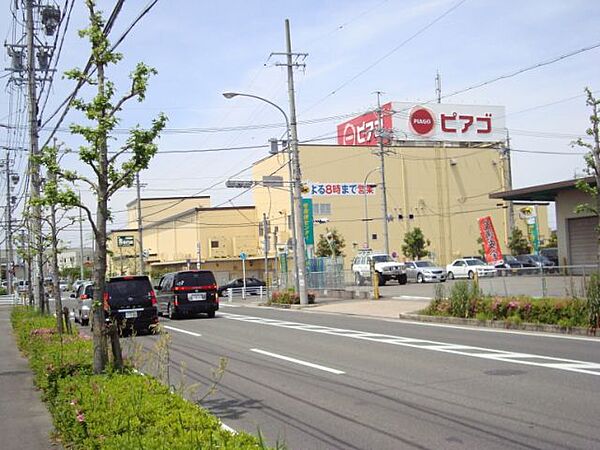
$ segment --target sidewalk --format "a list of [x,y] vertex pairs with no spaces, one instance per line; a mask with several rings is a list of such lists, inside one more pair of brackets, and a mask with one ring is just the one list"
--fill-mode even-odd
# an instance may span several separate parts
[[400,314],[415,312],[425,308],[429,305],[429,301],[417,300],[404,300],[385,298],[381,298],[377,300],[366,300],[324,299],[321,301],[317,298],[317,305],[310,308],[311,311],[320,312],[328,312],[344,314],[398,319]]
[[52,445],[50,439],[50,433],[53,429],[50,415],[40,397],[40,392],[36,390],[33,384],[32,374],[26,359],[21,356],[12,333],[10,321],[11,306],[0,305],[0,434],[2,441],[0,445],[3,450],[42,449],[54,449],[58,448]]

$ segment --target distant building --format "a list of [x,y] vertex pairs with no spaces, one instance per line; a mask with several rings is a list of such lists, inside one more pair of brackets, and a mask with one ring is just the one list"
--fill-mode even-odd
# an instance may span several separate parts
[[[81,265],[81,248],[67,248],[58,253],[58,265],[60,270],[68,268],[79,268]],[[93,249],[89,248],[83,248],[83,262],[85,266],[89,266],[93,264]]]

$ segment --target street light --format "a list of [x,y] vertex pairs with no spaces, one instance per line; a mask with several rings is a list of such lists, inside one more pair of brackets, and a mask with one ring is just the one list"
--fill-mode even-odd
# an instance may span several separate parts
[[[268,104],[277,109],[283,116],[285,120],[288,150],[289,156],[288,163],[290,179],[290,195],[292,230],[294,253],[295,279],[295,286],[296,292],[300,297],[301,304],[308,304],[305,283],[306,277],[305,250],[304,239],[302,231],[297,229],[300,223],[301,211],[301,181],[298,176],[294,176],[294,173],[299,175],[299,163],[297,147],[297,142],[292,143],[290,137],[291,133],[290,122],[288,116],[284,110],[276,104],[265,98],[256,95],[236,92],[226,92],[222,94],[226,99],[231,99],[235,97],[244,97],[253,98]],[[296,160],[294,166],[295,170],[292,169],[292,159]],[[298,239],[298,235],[302,235],[302,239]]]
[[364,179],[363,186],[365,187],[364,192],[364,214],[365,216],[363,220],[365,221],[365,247],[369,249],[369,221],[372,220],[368,218],[367,192],[366,186],[368,177],[373,173],[381,170],[381,167],[376,167],[367,173]]

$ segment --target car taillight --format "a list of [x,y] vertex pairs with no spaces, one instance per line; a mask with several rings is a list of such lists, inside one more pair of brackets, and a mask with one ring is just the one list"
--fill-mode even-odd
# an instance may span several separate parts
[[197,290],[216,290],[218,285],[214,284],[209,284],[211,285],[193,286],[176,286],[174,289],[175,292],[181,292]]
[[151,290],[150,293],[150,297],[152,306],[156,306],[157,305],[157,301],[156,296],[153,290]]
[[80,299],[83,300],[89,299],[87,298],[89,297],[85,294],[81,294],[83,295],[80,295]]
[[104,292],[103,297],[103,306],[104,310],[108,311],[110,310],[109,303],[109,296],[108,292]]

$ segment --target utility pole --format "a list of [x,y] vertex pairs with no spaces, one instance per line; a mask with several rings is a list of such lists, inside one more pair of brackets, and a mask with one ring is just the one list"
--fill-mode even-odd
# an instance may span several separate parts
[[142,217],[141,198],[139,172],[137,172],[136,175],[137,204],[137,215],[138,229],[139,251],[139,270],[138,274],[143,275],[145,267],[144,264],[144,257],[143,238]]
[[[264,276],[265,286],[268,291],[268,277],[269,273],[268,266],[269,241],[269,223],[267,217],[265,213],[263,213],[263,219],[262,224],[264,244]],[[268,299],[268,293],[267,296]]]
[[376,90],[377,98],[378,133],[378,145],[379,147],[378,154],[380,158],[380,167],[382,191],[382,204],[383,222],[385,253],[390,254],[389,240],[388,219],[387,193],[386,189],[385,166],[385,162],[384,139],[387,133],[383,128],[383,111],[381,107],[380,98],[382,92]]
[[[504,168],[505,190],[512,190],[512,172],[511,161],[510,140],[510,136],[507,128],[506,135],[506,143],[502,152],[502,158],[504,162]],[[508,233],[511,233],[515,226],[515,220],[513,202],[508,200]],[[509,237],[507,235],[507,240]]]
[[[40,198],[40,170],[39,165],[35,158],[39,153],[38,133],[37,98],[34,34],[33,4],[33,0],[25,0],[26,12],[27,54],[28,117],[29,125],[29,139],[31,185],[30,200]],[[34,294],[40,309],[43,313],[47,310],[43,286],[43,247],[41,213],[41,205],[31,205],[33,212],[33,219],[32,223],[35,246],[35,278]]]
[[286,51],[282,53],[272,53],[272,55],[286,55],[286,64],[280,63],[276,65],[283,65],[287,67],[288,82],[288,93],[290,113],[290,144],[293,166],[293,188],[295,216],[295,222],[296,238],[294,251],[297,256],[299,296],[301,305],[308,305],[308,299],[306,281],[306,247],[304,239],[301,189],[302,177],[299,157],[295,100],[293,71],[294,67],[298,67],[304,65],[293,61],[293,58],[304,58],[308,55],[305,53],[292,53],[292,49],[289,19],[285,19]]
[[[85,280],[84,265],[84,244],[83,231],[83,227],[82,208],[78,208],[79,210],[79,226],[80,248],[80,280]],[[81,194],[79,191],[79,201],[81,205]]]
[[441,104],[441,77],[438,70],[438,72],[436,72],[436,80],[435,78],[436,84],[436,96],[438,105],[440,102]]
[[12,209],[11,186],[10,154],[7,149],[5,165],[6,175],[6,187],[7,191],[6,204],[6,216],[7,224],[6,228],[7,254],[6,274],[7,284],[7,291],[10,296],[13,292],[13,272],[12,274],[14,260],[13,253],[12,224]]

